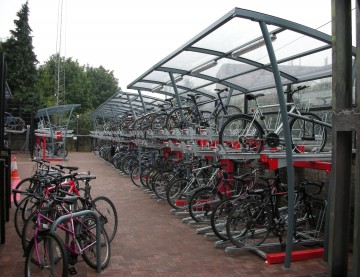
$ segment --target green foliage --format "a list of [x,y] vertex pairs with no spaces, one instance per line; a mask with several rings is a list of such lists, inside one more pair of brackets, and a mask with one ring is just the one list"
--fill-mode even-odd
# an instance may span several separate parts
[[0,45],[0,49],[6,54],[7,68],[7,81],[13,96],[13,101],[17,103],[22,112],[28,112],[35,109],[40,97],[36,92],[34,86],[37,76],[37,71],[36,66],[38,62],[33,49],[31,32],[32,32],[28,22],[29,14],[28,2],[22,5],[21,10],[17,13],[18,19],[14,20],[15,26],[15,30],[10,30],[11,37]]
[[118,80],[114,76],[112,71],[107,70],[101,66],[98,68],[93,68],[87,65],[86,69],[86,73],[91,84],[92,106],[95,108],[102,104],[103,102],[111,96],[117,91],[119,90],[118,85]]
[[[83,114],[96,108],[105,101],[118,90],[118,81],[114,76],[112,71],[107,70],[103,67],[94,68],[89,66],[80,65],[77,60],[75,61],[71,58],[67,58],[61,57],[61,61],[65,74],[65,92],[62,100],[62,104],[81,104],[81,107],[76,109],[76,113]],[[40,65],[38,71],[39,77],[36,83],[36,88],[41,96],[41,108],[44,108],[56,105],[56,100],[54,95],[55,87],[55,71],[56,63],[58,58],[57,55],[52,55],[49,60],[42,65]]]

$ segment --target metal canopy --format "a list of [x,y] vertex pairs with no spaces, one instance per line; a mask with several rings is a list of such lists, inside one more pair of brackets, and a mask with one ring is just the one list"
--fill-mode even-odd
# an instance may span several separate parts
[[[268,29],[275,52],[281,79],[282,85],[293,84],[332,76],[332,67],[331,36],[317,30],[280,18],[244,9],[235,8],[206,29],[155,65],[127,86],[128,89],[154,92],[171,96],[175,96],[175,91],[169,74],[173,74],[179,95],[184,96],[189,92],[195,92],[214,99],[214,88],[227,87],[233,89],[232,96],[276,87],[271,64],[259,23],[264,22]],[[355,55],[355,47],[352,54]]]
[[115,119],[127,113],[131,113],[135,112],[136,115],[140,115],[147,112],[150,109],[159,108],[159,105],[167,103],[164,99],[162,99],[152,96],[142,95],[140,91],[137,93],[133,93],[121,91],[117,92],[105,102],[92,112],[92,117],[98,117],[106,119]]
[[48,116],[56,114],[60,115],[63,114],[70,112],[75,108],[81,106],[80,104],[69,104],[67,105],[55,106],[38,110],[36,113],[35,118],[47,117]]

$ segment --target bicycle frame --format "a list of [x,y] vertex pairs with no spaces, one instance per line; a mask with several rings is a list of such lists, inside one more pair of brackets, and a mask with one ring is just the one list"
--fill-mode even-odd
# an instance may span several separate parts
[[[252,125],[255,120],[263,122],[263,126],[266,133],[267,134],[271,132],[271,131],[277,134],[279,134],[283,128],[283,123],[281,120],[280,111],[278,112],[277,117],[276,123],[274,128],[271,128],[270,124],[264,120],[266,118],[265,117],[262,110],[268,108],[280,107],[280,104],[267,105],[261,106],[258,103],[257,99],[255,99],[255,105],[256,107],[252,117],[253,119],[251,123]],[[286,103],[286,105],[291,107],[288,113],[289,115],[294,113],[299,114],[301,113],[297,110],[295,103]]]
[[[70,210],[69,210],[61,203],[60,205],[66,213],[63,215],[69,214],[71,219],[60,225],[60,224],[56,226],[63,231],[71,236],[71,240],[70,245],[64,242],[64,245],[71,253],[76,255],[80,255],[86,250],[91,247],[95,245],[97,241],[96,236],[83,222],[76,218],[74,219]],[[49,225],[53,224],[55,220],[53,220],[46,216],[42,214],[40,210],[37,212],[36,223],[34,230],[34,244],[36,249],[36,253],[38,261],[41,261],[38,253],[37,244],[37,238],[39,230],[43,227],[47,230]],[[79,224],[80,224],[90,233],[91,237],[95,239],[92,243],[83,248],[82,249],[76,238],[75,233],[75,227],[74,220]],[[66,223],[70,223],[70,228],[64,227],[68,224]]]
[[[210,166],[206,166],[198,168],[192,170],[193,177],[190,179],[188,183],[181,192],[180,196],[184,195],[185,194],[190,195],[192,191],[189,191],[189,189],[194,185],[192,184],[196,183],[200,184],[200,181],[199,176],[202,171],[202,170],[213,167],[211,166],[213,165],[208,165]],[[213,181],[220,169],[217,168],[211,176],[209,180],[206,184],[207,185],[211,183]]]

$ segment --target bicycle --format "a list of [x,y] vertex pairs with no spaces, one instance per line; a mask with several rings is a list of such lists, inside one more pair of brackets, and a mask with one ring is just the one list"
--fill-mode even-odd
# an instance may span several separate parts
[[[242,201],[232,209],[227,219],[226,228],[228,238],[236,247],[248,247],[259,246],[267,239],[271,232],[277,238],[281,247],[285,247],[285,243],[282,238],[287,231],[287,222],[288,220],[286,199],[287,191],[281,188],[278,183],[269,182],[267,187],[261,192],[257,192],[254,197]],[[320,193],[323,185],[307,182],[301,182],[299,187],[296,192],[297,198],[294,208],[295,214],[295,228],[291,231],[294,238],[298,239],[302,236],[301,233],[307,234],[307,238],[312,237],[312,240],[321,236],[325,216],[326,202],[323,200],[311,197]],[[314,194],[308,193],[305,188],[310,186],[317,187],[320,191]],[[312,236],[309,234],[316,234]]]
[[[99,196],[92,199],[90,192],[91,187],[89,183],[92,180],[96,178],[96,176],[88,175],[83,175],[74,179],[77,173],[74,173],[59,177],[49,182],[42,195],[47,196],[54,194],[61,195],[77,196],[77,211],[86,210],[93,210],[98,216],[102,226],[107,233],[110,242],[113,240],[116,234],[118,225],[118,218],[116,209],[111,200],[104,196]],[[31,225],[30,224],[36,213],[33,213],[25,217],[25,222],[22,229],[21,235],[23,248],[26,249],[31,233],[30,229]],[[34,207],[38,208],[42,203],[39,201],[33,201],[31,207],[24,208],[24,211],[34,211]],[[84,188],[80,188],[78,184],[75,183],[75,181],[84,180]],[[69,178],[70,180],[63,182],[60,180]],[[80,191],[84,191],[83,196],[80,196]],[[37,198],[32,194],[33,197]]]
[[[239,186],[242,188],[238,193],[238,194],[222,200],[218,204],[212,211],[210,219],[212,230],[216,236],[220,239],[224,241],[228,241],[229,240],[226,233],[226,226],[227,218],[232,209],[239,203],[251,195],[252,191],[256,190],[260,186],[256,182],[256,176],[258,171],[264,171],[260,168],[250,168],[250,172],[239,176],[232,177],[238,181],[241,185]],[[279,183],[280,181],[277,175],[276,179]]]
[[188,206],[190,215],[193,220],[197,222],[201,222],[206,221],[210,222],[210,218],[215,207],[224,199],[229,198],[233,196],[241,193],[244,189],[242,186],[243,183],[239,182],[237,178],[225,170],[221,169],[227,164],[219,164],[212,167],[220,169],[218,173],[217,180],[208,186],[202,187],[197,189],[193,194],[190,199]]
[[25,122],[22,118],[18,117],[14,117],[11,113],[7,112],[4,112],[4,123],[5,131],[24,131],[25,127]]
[[[260,106],[257,99],[265,94],[261,93],[250,93],[245,96],[250,101],[255,101],[255,107],[252,115],[244,114],[235,115],[229,118],[222,127],[219,133],[219,142],[225,149],[229,147],[233,149],[237,149],[246,153],[260,153],[263,149],[265,142],[270,148],[275,148],[280,145],[285,146],[285,141],[283,134],[283,124],[280,118],[280,111],[278,114],[278,119],[273,129],[265,120],[263,109],[278,107],[279,104]],[[312,113],[300,111],[297,107],[296,103],[287,103],[289,109],[288,113],[292,147],[293,151],[300,153],[303,152],[309,152],[318,153],[322,151],[325,146],[327,138],[327,133],[325,127],[330,127],[330,125],[324,122],[316,115]],[[306,86],[299,86],[296,90],[290,90],[285,92],[292,98],[293,94],[306,88]]]
[[[217,92],[218,100],[212,112],[199,110],[199,105],[196,100],[202,95],[198,94],[188,94],[189,100],[193,105],[190,107],[186,107],[178,108],[172,111],[168,116],[166,122],[166,127],[169,131],[174,128],[181,128],[196,127],[194,128],[203,127],[211,127],[215,129],[220,129],[221,121],[228,116],[231,115],[242,113],[241,109],[235,106],[231,105],[225,105],[220,95],[223,92],[229,90],[226,88],[224,89],[215,89]],[[213,102],[212,100],[201,104],[207,104]]]
[[[191,170],[192,177],[190,179],[182,178],[176,180],[168,185],[166,189],[166,198],[170,206],[175,209],[186,209],[186,206],[180,206],[176,204],[182,201],[189,202],[190,198],[197,188],[212,184],[214,182],[217,175],[221,167],[218,163],[214,165],[210,165],[204,166],[197,168]],[[211,168],[216,169],[211,173],[208,172]]]
[[[98,264],[94,260],[97,256],[96,248],[97,240],[94,232],[96,226],[94,217],[91,215],[87,215],[81,218],[76,217],[72,217],[72,207],[77,201],[77,197],[54,197],[49,202],[46,198],[38,199],[44,203],[45,201],[48,207],[39,209],[36,213],[36,218],[33,238],[28,245],[25,252],[26,261],[25,262],[25,276],[37,275],[44,270],[50,271],[50,276],[68,276],[68,264],[73,265],[77,263],[79,254],[82,256],[87,265],[96,270]],[[110,244],[105,230],[101,226],[101,251],[100,255],[101,259],[101,269],[104,269],[109,263],[111,253],[110,248]],[[54,233],[49,233],[49,227],[55,220],[53,211],[57,211],[58,214],[70,214],[70,219],[62,224],[58,225],[58,229],[64,231],[66,235],[64,241],[61,241],[60,237]],[[69,268],[72,274],[76,273],[76,268]],[[54,275],[54,270],[58,270],[60,272]],[[47,243],[48,240],[53,240],[53,243]],[[61,262],[61,266],[57,265]]]

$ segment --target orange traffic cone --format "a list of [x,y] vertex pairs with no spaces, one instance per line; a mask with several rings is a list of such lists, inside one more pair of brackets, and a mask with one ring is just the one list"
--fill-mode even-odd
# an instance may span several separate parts
[[[18,185],[21,180],[21,178],[18,173],[16,158],[15,156],[11,164],[11,188],[14,189],[15,189],[17,185]],[[17,195],[17,201],[21,200],[20,199],[20,195],[19,194],[15,194]],[[13,198],[11,196],[11,202],[13,202]]]
[[18,173],[17,162],[16,163],[16,158],[15,155],[11,164],[11,180],[20,179],[21,179]]

